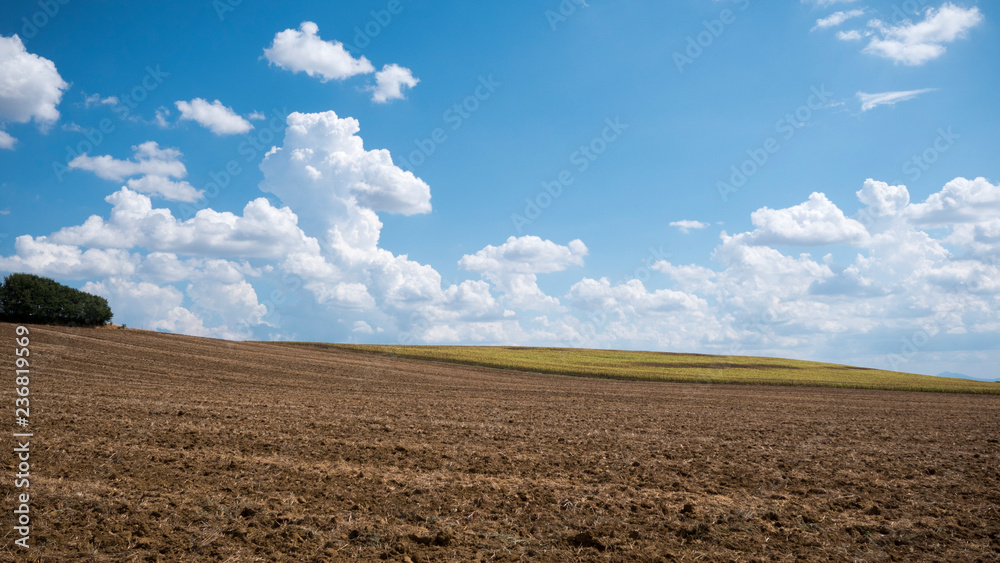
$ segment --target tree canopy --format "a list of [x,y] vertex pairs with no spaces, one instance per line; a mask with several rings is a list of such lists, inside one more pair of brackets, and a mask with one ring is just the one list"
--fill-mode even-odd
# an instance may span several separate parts
[[103,325],[110,322],[113,314],[106,299],[66,286],[51,279],[29,274],[16,273],[6,276],[0,290],[0,320],[7,322],[83,326]]

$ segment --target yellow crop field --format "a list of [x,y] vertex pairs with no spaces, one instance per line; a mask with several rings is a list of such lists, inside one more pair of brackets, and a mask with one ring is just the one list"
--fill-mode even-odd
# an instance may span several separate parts
[[677,382],[776,385],[799,385],[852,388],[944,392],[1000,394],[1000,383],[930,376],[841,365],[779,358],[566,348],[547,348],[487,346],[427,346],[322,344],[288,343],[301,346],[329,346],[407,358],[560,375],[632,380],[652,380]]

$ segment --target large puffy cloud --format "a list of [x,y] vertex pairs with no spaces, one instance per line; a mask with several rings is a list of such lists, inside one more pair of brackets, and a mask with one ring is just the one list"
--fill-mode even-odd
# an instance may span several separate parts
[[864,49],[864,52],[889,59],[895,62],[911,66],[919,66],[944,54],[946,50],[945,44],[949,43],[966,36],[968,31],[983,21],[983,15],[977,7],[963,8],[948,2],[937,9],[927,8],[923,20],[915,23],[907,20],[898,25],[889,26],[875,19],[868,25],[875,30],[876,34]]
[[298,30],[287,29],[276,34],[270,47],[264,49],[264,55],[269,62],[292,72],[304,72],[310,76],[319,76],[324,83],[330,80],[342,80],[360,74],[368,74],[376,71],[369,60],[363,56],[357,59],[351,56],[340,41],[324,41],[318,35],[318,27],[314,22],[306,21],[301,23]]
[[[389,152],[383,149],[365,150],[358,121],[349,117],[340,119],[334,111],[313,114],[293,113],[288,116],[284,145],[268,155],[260,166],[266,177],[261,186],[263,190],[273,193],[290,205],[302,216],[328,223],[333,218],[352,216],[355,221],[370,222],[378,220],[364,211],[382,211],[406,215],[427,213],[431,210],[429,185],[395,165]],[[371,239],[372,233],[355,232],[352,236]]]
[[58,120],[60,114],[57,108],[64,90],[68,89],[68,84],[62,79],[52,61],[28,52],[18,35],[10,37],[0,36],[0,122],[5,121],[23,123],[33,120],[44,125],[50,124]]
[[387,150],[365,150],[356,119],[339,117],[333,111],[314,114],[294,113],[288,116],[284,144],[271,151],[260,165],[265,177],[260,188],[275,195],[297,213],[303,228],[320,236],[323,253],[286,261],[283,267],[300,278],[319,303],[346,315],[364,316],[361,320],[374,331],[385,332],[392,329],[406,339],[426,341],[432,338],[454,341],[466,338],[477,340],[502,331],[503,310],[484,283],[468,280],[445,284],[436,269],[379,247],[382,224],[377,212],[411,215],[430,212],[430,188],[425,182],[396,166]]
[[[921,202],[912,204],[907,188],[869,179],[856,194],[863,206],[853,221],[865,225],[865,234],[853,226],[845,230],[831,225],[851,225],[833,203],[812,195],[811,200],[787,210],[760,210],[755,216],[756,230],[731,236],[724,233],[713,256],[721,268],[676,265],[662,260],[653,267],[673,280],[674,290],[704,299],[718,327],[695,327],[688,334],[703,351],[750,352],[823,359],[903,370],[920,368],[927,372],[945,371],[951,362],[975,353],[980,361],[997,355],[997,345],[983,346],[981,337],[969,338],[963,350],[961,341],[946,340],[960,334],[981,335],[1000,332],[1000,285],[997,266],[1000,223],[995,216],[1000,187],[980,178],[972,180],[957,178]],[[763,243],[789,243],[789,239],[815,247],[851,246],[860,250],[852,261],[844,264],[830,253],[818,261],[808,254],[788,255]],[[802,235],[801,229],[821,218],[826,225],[819,232],[840,233],[857,231],[858,237]],[[970,363],[969,368],[985,370],[985,364]],[[921,341],[922,350],[913,344],[913,337]],[[920,362],[907,363],[920,354]],[[942,236],[939,227],[948,227]]]
[[210,102],[200,98],[196,98],[190,101],[178,101],[174,103],[180,112],[179,119],[194,121],[217,135],[243,134],[253,129],[253,125],[248,121],[218,100]]

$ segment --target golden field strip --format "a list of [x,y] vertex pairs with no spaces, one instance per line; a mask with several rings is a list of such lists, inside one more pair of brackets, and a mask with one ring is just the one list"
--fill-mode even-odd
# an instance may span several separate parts
[[291,346],[332,347],[406,358],[549,374],[631,380],[773,385],[800,385],[845,388],[994,394],[1000,394],[1000,383],[930,376],[815,362],[775,358],[588,349],[481,346],[433,346],[282,343]]

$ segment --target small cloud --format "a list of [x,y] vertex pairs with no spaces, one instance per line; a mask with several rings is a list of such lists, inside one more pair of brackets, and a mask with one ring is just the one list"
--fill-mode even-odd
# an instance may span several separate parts
[[694,220],[682,220],[669,223],[670,226],[680,229],[684,234],[688,234],[692,229],[702,229],[707,228],[709,224]]
[[263,113],[258,111],[254,111],[247,116],[247,119],[253,121],[258,121],[266,119],[266,115]]
[[864,35],[860,31],[856,30],[844,31],[842,30],[837,32],[836,38],[842,41],[847,41],[858,40],[862,39]]
[[180,162],[181,153],[178,149],[170,148],[161,149],[156,141],[149,141],[133,147],[136,160],[117,160],[108,155],[94,157],[84,154],[76,157],[67,165],[71,169],[79,169],[91,171],[99,177],[103,179],[119,182],[128,177],[143,175],[156,175],[179,178],[186,175],[186,167]]
[[372,100],[377,103],[385,103],[391,100],[400,99],[405,99],[403,92],[403,88],[413,88],[419,83],[419,79],[414,77],[410,69],[394,64],[389,64],[384,66],[382,70],[376,73],[376,85],[372,88],[373,93]]
[[984,17],[977,6],[967,9],[956,6],[949,1],[936,10],[930,7],[926,10],[924,20],[916,23],[906,20],[897,26],[888,26],[878,20],[873,20],[867,24],[882,36],[872,39],[862,52],[893,60],[895,63],[911,66],[919,66],[944,54],[946,50],[945,44],[966,36],[968,30],[976,26],[983,21]]
[[855,9],[853,10],[836,12],[825,18],[818,19],[811,31],[818,29],[823,29],[831,27],[835,27],[850,19],[864,15],[865,10],[861,9]]
[[84,107],[89,108],[98,105],[118,105],[119,99],[114,96],[103,97],[97,93],[84,97]]
[[374,67],[364,55],[357,59],[353,58],[340,41],[324,41],[318,35],[318,26],[314,22],[306,21],[300,24],[299,30],[287,29],[276,34],[270,47],[264,49],[264,56],[269,62],[292,72],[304,72],[311,77],[319,75],[321,81],[342,80],[360,74],[369,74],[375,71]]
[[0,149],[13,150],[14,146],[17,143],[16,139],[4,131],[0,130]]
[[178,101],[174,103],[180,112],[179,120],[192,120],[205,127],[217,135],[240,134],[245,133],[253,129],[253,125],[217,100],[210,103],[202,98],[195,98],[189,102],[185,101]]
[[11,210],[9,208],[5,208],[5,209],[0,210],[0,215],[5,215],[3,216],[9,215],[11,214]]
[[358,320],[354,323],[353,327],[352,332],[371,335],[375,332],[372,328],[367,322]]
[[162,128],[166,128],[170,126],[170,123],[166,120],[170,115],[170,111],[166,107],[160,106],[156,111],[154,123]]
[[862,112],[868,111],[882,105],[894,105],[899,102],[910,100],[922,94],[936,90],[935,88],[928,88],[919,90],[887,92],[870,94],[863,92],[857,92],[856,96],[862,104],[861,107]]

